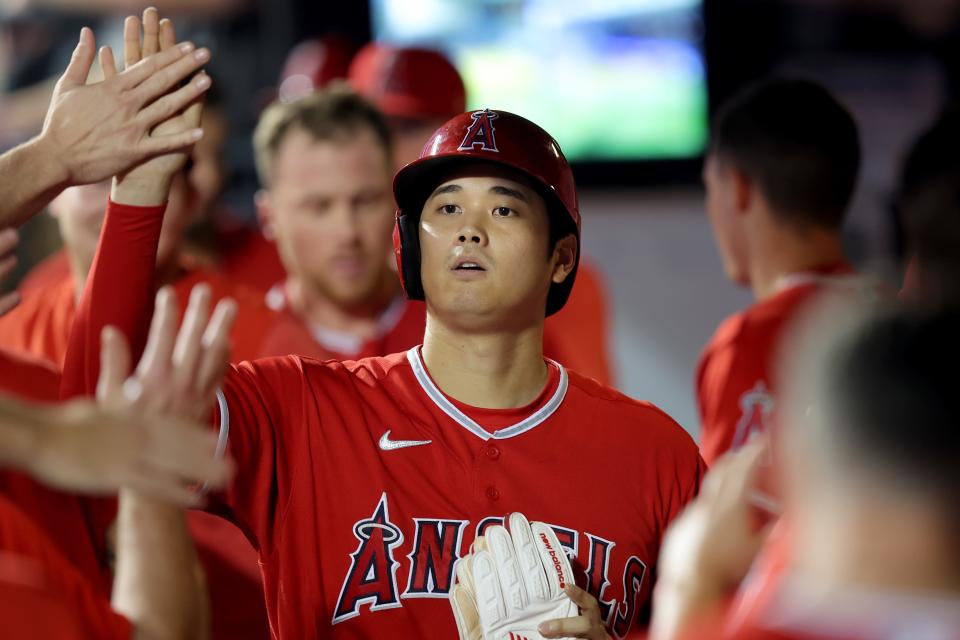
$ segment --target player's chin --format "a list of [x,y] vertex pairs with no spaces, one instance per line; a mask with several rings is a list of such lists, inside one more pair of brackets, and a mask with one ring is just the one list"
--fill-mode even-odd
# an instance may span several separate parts
[[444,292],[434,297],[427,295],[431,308],[442,316],[458,319],[458,324],[477,325],[483,325],[491,318],[497,316],[500,310],[498,298],[484,287],[476,286],[447,287]]

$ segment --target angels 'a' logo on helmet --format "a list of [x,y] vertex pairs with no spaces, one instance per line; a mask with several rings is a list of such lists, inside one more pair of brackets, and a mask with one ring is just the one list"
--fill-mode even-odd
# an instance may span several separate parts
[[462,141],[458,148],[459,151],[482,150],[482,151],[499,152],[496,142],[493,122],[499,115],[495,112],[486,109],[471,113],[472,120]]

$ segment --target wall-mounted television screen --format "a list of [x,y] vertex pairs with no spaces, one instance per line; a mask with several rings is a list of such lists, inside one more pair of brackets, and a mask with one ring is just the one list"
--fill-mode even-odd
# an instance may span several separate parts
[[702,43],[702,0],[371,0],[374,37],[393,44],[436,48],[446,53],[462,72],[468,91],[468,108],[492,108],[516,112],[540,124],[557,138],[570,161],[605,162],[690,159],[702,153],[707,139],[707,85]]

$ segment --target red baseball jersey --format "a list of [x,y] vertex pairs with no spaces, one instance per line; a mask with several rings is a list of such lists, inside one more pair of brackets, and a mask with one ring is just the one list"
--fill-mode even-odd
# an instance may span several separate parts
[[229,229],[218,229],[216,244],[219,253],[217,268],[222,275],[231,281],[264,293],[277,283],[286,277],[286,272],[277,251],[275,243],[266,239],[260,231],[243,227],[235,226]]
[[699,363],[696,381],[698,403],[701,419],[701,453],[708,464],[712,464],[726,451],[739,448],[754,434],[765,431],[770,425],[775,406],[776,384],[774,377],[781,338],[811,298],[825,286],[850,288],[851,292],[867,290],[866,282],[855,275],[847,264],[838,264],[807,273],[799,273],[786,279],[776,294],[729,318],[722,323],[705,348]]
[[0,618],[3,624],[3,636],[13,638],[46,638],[125,639],[131,637],[132,627],[126,619],[112,610],[108,598],[68,561],[40,529],[10,501],[0,495],[0,594]]
[[[82,498],[44,486],[26,474],[4,468],[0,473],[0,493],[12,502],[42,530],[74,566],[79,571],[87,577],[92,587],[100,589],[104,595],[109,594],[109,580],[95,542],[95,533]],[[54,403],[59,399],[60,373],[47,362],[0,348],[0,392],[9,393],[33,402]]]
[[31,268],[16,287],[24,295],[28,295],[31,291],[44,290],[49,286],[59,282],[70,275],[70,265],[65,251],[61,249],[46,257]]
[[551,362],[548,383],[537,400],[520,409],[496,410],[470,408],[445,395],[431,379],[416,347],[405,353],[344,363],[295,357],[273,358],[232,366],[218,401],[220,434],[240,470],[228,491],[213,498],[213,510],[229,515],[256,542],[260,555],[272,627],[277,637],[456,637],[456,628],[447,599],[457,560],[468,552],[472,538],[513,510],[550,524],[585,575],[585,586],[598,598],[608,629],[617,637],[638,637],[645,623],[661,538],[669,522],[696,493],[705,467],[690,436],[654,405],[631,399]]
[[615,386],[615,376],[609,358],[609,341],[610,327],[608,298],[602,274],[587,257],[581,257],[575,281],[568,301],[559,312],[546,319],[544,333],[544,353],[569,368],[608,386]]

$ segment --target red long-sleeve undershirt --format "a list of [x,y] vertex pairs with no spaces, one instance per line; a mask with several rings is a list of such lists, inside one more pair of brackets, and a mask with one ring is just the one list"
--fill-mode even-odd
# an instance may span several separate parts
[[166,205],[147,207],[124,205],[109,201],[97,250],[75,317],[65,360],[60,396],[65,399],[81,395],[94,395],[99,372],[100,336],[103,328],[108,325],[116,327],[125,335],[130,346],[132,362],[138,361],[145,345],[153,310],[155,291],[156,254]]
[[[62,399],[95,395],[100,363],[100,334],[106,325],[117,327],[126,337],[130,346],[132,364],[138,362],[145,345],[153,310],[155,291],[156,255],[165,206],[141,207],[118,204],[110,201],[107,207],[97,251],[74,320],[65,357],[60,393]],[[107,559],[107,530],[115,519],[117,506],[116,498],[83,498],[85,512],[91,523],[95,548],[101,559]]]

